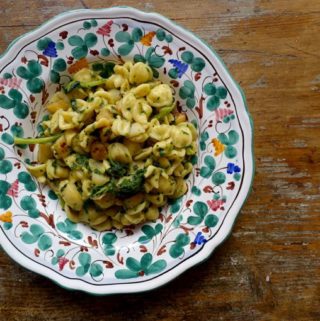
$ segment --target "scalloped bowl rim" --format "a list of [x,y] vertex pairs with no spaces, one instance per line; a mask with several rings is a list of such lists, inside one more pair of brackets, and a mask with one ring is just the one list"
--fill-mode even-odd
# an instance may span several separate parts
[[66,18],[79,17],[83,14],[89,14],[119,12],[133,16],[150,20],[166,26],[170,29],[180,34],[185,38],[191,39],[193,43],[198,45],[201,49],[214,59],[217,66],[221,71],[221,78],[225,80],[231,86],[235,96],[234,100],[242,103],[241,107],[245,117],[242,117],[244,121],[243,127],[247,129],[245,136],[247,143],[246,149],[244,152],[244,160],[247,167],[247,174],[244,178],[243,184],[238,196],[240,196],[232,206],[232,215],[227,216],[216,236],[204,245],[201,251],[165,273],[156,278],[140,283],[101,285],[95,285],[89,284],[78,279],[69,279],[39,263],[35,263],[30,259],[20,254],[18,250],[9,242],[8,243],[1,230],[0,235],[0,244],[8,255],[16,262],[25,268],[48,278],[65,289],[72,290],[78,290],[96,295],[101,295],[127,293],[134,293],[148,291],[164,285],[177,277],[187,270],[209,258],[216,248],[224,242],[230,235],[233,227],[242,207],[246,201],[252,188],[255,169],[253,145],[253,121],[248,109],[245,96],[241,88],[233,78],[223,61],[216,52],[210,45],[193,33],[171,20],[160,14],[153,12],[145,12],[132,7],[124,6],[113,6],[115,7],[96,9],[80,9],[67,11],[59,14],[50,19],[36,28],[20,36],[11,42],[8,47],[0,57],[0,63],[5,64],[7,59],[12,55],[20,48],[24,41],[39,36],[46,28],[50,28],[64,22]]

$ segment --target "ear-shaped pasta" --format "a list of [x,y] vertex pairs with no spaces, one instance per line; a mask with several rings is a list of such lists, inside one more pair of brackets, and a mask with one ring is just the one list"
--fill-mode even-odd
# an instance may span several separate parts
[[182,161],[184,159],[186,152],[186,150],[184,149],[175,149],[171,150],[167,155],[167,158],[171,160],[177,160]]
[[119,104],[120,110],[123,117],[129,121],[132,121],[132,110],[136,102],[136,98],[135,97],[132,93],[129,93],[125,95]]
[[178,127],[182,126],[184,127],[188,127],[188,128],[190,131],[192,135],[192,140],[195,141],[197,140],[198,134],[197,130],[193,124],[194,123],[185,122],[183,123],[178,124]]
[[93,95],[94,96],[100,97],[106,100],[110,104],[114,104],[122,98],[120,90],[115,89],[111,89],[107,91],[100,89],[101,90],[97,90]]
[[126,146],[120,143],[113,143],[108,146],[108,155],[111,160],[126,164],[128,164],[133,161],[132,160],[131,154]]
[[187,126],[170,126],[172,127],[171,131],[171,135],[174,146],[178,148],[183,148],[191,144],[193,140],[192,134],[190,130]]
[[79,114],[75,112],[69,111],[60,111],[58,117],[58,123],[60,130],[66,130],[76,128],[79,126]]
[[53,158],[53,154],[51,148],[51,144],[39,144],[38,146],[38,150],[37,159],[39,163],[45,163],[48,159]]
[[136,98],[139,98],[147,96],[150,93],[151,89],[150,84],[142,84],[132,89],[132,93],[134,94]]
[[115,196],[112,194],[108,193],[103,196],[103,197],[99,199],[95,199],[94,202],[102,209],[107,209],[114,205],[115,203]]
[[132,116],[135,121],[139,123],[144,124],[148,123],[148,119],[152,113],[152,109],[151,106],[148,105],[145,100],[141,99],[140,99],[138,100],[137,100],[132,109]]
[[149,202],[153,204],[157,207],[160,207],[166,204],[167,200],[166,196],[165,196],[162,194],[148,194],[147,193],[146,198]]
[[122,75],[116,74],[112,74],[106,81],[106,87],[108,90],[113,89],[117,89],[121,87],[121,86],[126,80]]
[[143,193],[138,193],[128,198],[123,200],[123,202],[124,206],[128,209],[131,209],[136,207],[143,202],[143,201],[145,197]]
[[143,134],[146,132],[144,126],[139,123],[135,123],[137,122],[133,123],[132,122],[128,136],[130,138]]
[[150,129],[149,132],[150,137],[157,141],[161,141],[166,139],[170,137],[171,130],[171,126],[167,125],[157,125],[159,126],[155,126]]
[[83,205],[83,201],[81,195],[76,186],[72,181],[64,180],[59,183],[59,191],[66,205],[67,205],[72,209],[76,211],[80,211],[82,209]]
[[116,117],[118,118],[113,122],[112,127],[111,129],[113,134],[116,136],[125,136],[129,135],[130,130],[131,126],[130,122],[124,119],[121,119],[120,117]]
[[146,210],[145,214],[145,218],[148,220],[152,220],[151,221],[158,219],[160,212],[159,214],[159,209],[155,206],[151,206]]
[[147,100],[150,105],[154,107],[159,108],[172,105],[173,101],[172,91],[170,87],[166,84],[160,84],[152,89],[148,95]]
[[128,149],[132,157],[140,153],[141,149],[141,144],[128,140],[130,139],[125,138],[123,141],[123,143]]
[[35,178],[36,176],[37,180],[41,183],[44,183],[46,179],[45,177],[46,171],[46,164],[42,164],[38,165],[27,165],[27,168],[31,175],[32,174]]
[[123,78],[128,79],[129,77],[129,70],[124,66],[119,65],[115,65],[114,70],[115,74],[121,75]]
[[72,79],[80,82],[88,82],[94,80],[96,77],[93,71],[88,68],[84,68],[74,74]]
[[161,175],[159,181],[159,189],[158,187],[159,192],[165,195],[167,195],[169,196],[174,194],[176,186],[176,184],[175,180],[171,177],[167,178]]
[[105,221],[101,223],[96,225],[92,224],[91,223],[92,228],[98,231],[106,231],[111,229],[112,227],[112,220],[111,220],[108,218],[107,217]]
[[63,167],[58,164],[57,160],[56,160],[51,159],[46,162],[46,173],[48,178],[51,179],[67,178],[69,175],[69,171],[67,168]]
[[148,148],[141,149],[139,153],[136,154],[136,156],[134,156],[134,160],[139,161],[139,160],[143,160],[149,157],[152,153],[152,147],[148,147]]
[[161,141],[157,143],[153,146],[153,152],[154,156],[158,157],[162,157],[167,155],[171,152],[173,148],[173,144],[171,139],[166,139],[168,140]]
[[60,137],[59,137],[52,146],[52,151],[55,158],[59,159],[63,159],[70,155],[71,151],[70,147],[68,145],[64,135]]
[[130,83],[133,84],[140,84],[145,83],[151,81],[153,75],[152,72],[151,68],[147,65],[141,62],[137,62],[139,63],[135,63],[130,70],[129,79]]
[[178,198],[187,193],[188,187],[186,181],[182,178],[177,178],[176,181],[176,187],[174,192],[171,197],[174,198]]
[[50,98],[50,99],[46,107],[49,113],[53,114],[54,113],[59,110],[66,110],[70,108],[70,101],[68,96],[61,91],[60,91],[56,93]]

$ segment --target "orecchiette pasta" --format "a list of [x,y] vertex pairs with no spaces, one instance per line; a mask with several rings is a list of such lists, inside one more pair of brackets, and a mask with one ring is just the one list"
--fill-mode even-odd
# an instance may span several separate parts
[[28,165],[29,172],[42,183],[47,183],[58,196],[69,219],[74,222],[83,222],[100,231],[138,224],[146,221],[155,220],[159,217],[160,209],[168,200],[180,197],[187,192],[186,176],[192,171],[192,157],[197,153],[197,131],[193,124],[188,122],[185,114],[177,111],[170,86],[154,79],[151,68],[145,63],[126,62],[122,65],[114,65],[108,77],[99,74],[100,67],[93,65],[74,74],[72,81],[64,86],[64,91],[58,92],[51,97],[46,107],[50,115],[41,125],[44,137],[57,136],[52,144],[41,144],[38,149],[38,165]]

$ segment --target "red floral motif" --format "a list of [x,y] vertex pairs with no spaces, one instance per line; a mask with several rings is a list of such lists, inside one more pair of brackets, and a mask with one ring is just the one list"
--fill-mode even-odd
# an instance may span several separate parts
[[8,191],[7,194],[8,195],[13,197],[17,197],[18,196],[19,182],[17,179],[11,184],[11,186]]
[[105,36],[108,36],[109,38],[111,31],[111,27],[113,23],[113,21],[111,20],[109,21],[104,25],[98,29],[97,34]]
[[62,271],[64,267],[69,261],[66,257],[59,257],[58,262],[60,272],[61,271]]
[[224,202],[223,200],[208,200],[207,203],[211,210],[216,211],[221,208]]

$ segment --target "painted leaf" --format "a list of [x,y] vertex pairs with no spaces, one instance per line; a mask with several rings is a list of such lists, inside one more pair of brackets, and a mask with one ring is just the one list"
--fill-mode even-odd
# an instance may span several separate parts
[[190,240],[190,237],[186,234],[183,233],[179,234],[176,238],[177,245],[178,244],[182,246],[186,246],[185,245],[189,244]]
[[82,45],[84,46],[81,46],[73,48],[71,52],[75,59],[80,60],[82,58],[86,57],[88,53],[88,47],[86,45]]
[[159,260],[155,262],[147,269],[146,274],[154,274],[159,273],[165,269],[167,265],[166,261],[164,260]]
[[212,177],[212,180],[213,184],[217,185],[217,186],[222,184],[226,181],[226,177],[224,173],[220,172],[215,173]]
[[38,242],[38,246],[40,250],[44,251],[48,249],[52,246],[52,240],[50,236],[45,234],[43,234],[40,238]]
[[96,277],[100,276],[103,272],[103,269],[101,265],[96,263],[93,263],[90,268],[90,271],[89,272],[92,277]]
[[128,32],[120,31],[116,33],[115,37],[116,41],[121,42],[128,42],[131,38],[130,34]]
[[220,99],[225,99],[227,95],[227,91],[225,87],[218,87],[217,90],[217,94]]
[[216,96],[214,95],[209,98],[207,102],[207,106],[208,110],[213,111],[217,109],[219,107],[220,103],[220,99]]
[[83,39],[79,36],[75,35],[73,36],[72,36],[68,39],[68,43],[72,46],[82,46],[84,43]]
[[78,258],[79,261],[81,265],[85,266],[86,265],[90,264],[91,260],[91,256],[87,253],[81,253]]
[[118,48],[118,52],[121,56],[125,56],[129,54],[132,50],[134,46],[133,42],[131,45],[131,43],[127,43],[122,45]]
[[211,95],[210,96],[215,94],[217,90],[217,89],[215,85],[211,83],[207,83],[204,87],[204,91],[207,95]]
[[205,66],[205,63],[203,59],[199,57],[198,58],[194,58],[191,65],[191,69],[196,72],[198,72],[202,71]]
[[195,214],[202,218],[208,213],[208,207],[205,203],[198,201],[194,203],[193,210]]
[[138,54],[134,55],[134,59],[133,57],[134,62],[141,62],[145,63],[146,61],[146,60],[142,55]]
[[187,219],[188,224],[193,225],[195,226],[200,224],[203,220],[204,219],[198,216],[192,216],[188,217],[188,221]]
[[36,242],[38,239],[38,237],[28,232],[23,232],[21,235],[21,239],[24,243],[28,244],[32,244]]
[[212,173],[212,169],[209,168],[205,166],[204,166],[200,168],[200,176],[205,178],[209,178],[210,177]]
[[141,41],[140,40],[143,34],[142,30],[139,28],[134,28],[132,32],[132,40],[135,42]]
[[149,225],[144,225],[141,229],[146,236],[150,239],[152,239],[155,235],[156,234],[154,228]]
[[117,270],[115,273],[116,278],[121,279],[128,279],[137,277],[139,275],[138,272],[133,271],[125,269],[119,269],[121,270]]
[[89,48],[93,47],[94,46],[95,46],[98,40],[96,35],[92,33],[89,33],[85,35],[84,40],[85,45]]
[[149,65],[155,68],[159,68],[162,67],[165,61],[166,60],[162,57],[156,56],[158,55],[152,55],[148,60]]
[[239,138],[239,134],[234,130],[230,130],[228,134],[229,140],[229,144],[232,145],[236,144],[238,142]]
[[189,64],[191,64],[194,58],[194,57],[193,53],[189,51],[186,51],[182,53],[181,58],[183,61]]
[[172,258],[177,258],[181,256],[184,252],[184,251],[183,247],[182,247],[178,245],[175,244],[170,247],[169,253]]
[[206,157],[205,155],[204,162],[211,170],[214,170],[216,166],[216,164],[215,160],[212,156],[208,155]]
[[235,157],[237,156],[237,152],[236,148],[230,145],[225,149],[225,154],[227,158],[231,158],[230,159]]
[[149,253],[147,253],[143,255],[140,262],[142,270],[146,271],[149,267],[152,261],[152,255]]
[[209,214],[211,215],[208,215],[205,219],[205,225],[208,227],[213,227],[217,225],[215,224],[217,224],[219,220],[217,216],[215,215]]
[[138,261],[134,258],[133,257],[129,257],[126,261],[126,266],[132,271],[138,272],[141,271],[141,266],[139,261]]
[[36,77],[41,75],[42,71],[42,69],[41,64],[37,63],[39,62],[35,60],[30,60],[28,63],[28,68],[31,73],[32,73],[33,77]]
[[0,95],[0,107],[4,108],[5,109],[10,109],[14,107],[15,106],[15,102],[7,97],[8,96],[2,95]]
[[107,233],[103,236],[102,241],[102,243],[105,244],[110,244],[110,245],[114,243],[117,239],[117,237],[115,233]]

